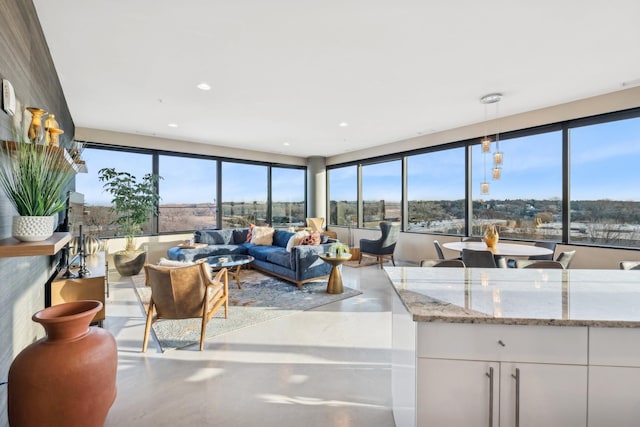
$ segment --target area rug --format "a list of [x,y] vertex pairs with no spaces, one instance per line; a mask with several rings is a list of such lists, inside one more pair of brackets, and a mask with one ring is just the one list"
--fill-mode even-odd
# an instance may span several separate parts
[[[322,280],[305,284],[299,289],[291,283],[268,276],[254,270],[242,271],[241,279],[242,289],[238,289],[235,280],[229,280],[229,319],[224,319],[224,307],[208,323],[205,339],[280,317],[297,313],[358,295],[363,292],[346,287],[342,294],[326,294],[327,282]],[[201,319],[170,320],[158,320],[152,327],[153,333],[163,352],[169,350],[188,346],[199,343]],[[132,277],[133,288],[141,304],[143,314],[146,318],[151,290],[145,286],[145,277],[144,273]]]

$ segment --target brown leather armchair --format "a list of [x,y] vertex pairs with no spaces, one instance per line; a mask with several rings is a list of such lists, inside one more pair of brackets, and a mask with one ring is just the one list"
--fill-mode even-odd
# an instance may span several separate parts
[[203,351],[207,323],[223,304],[225,311],[225,318],[228,318],[228,273],[226,268],[221,269],[212,280],[209,270],[210,266],[204,261],[193,265],[182,267],[165,267],[148,264],[144,265],[146,276],[146,284],[151,287],[152,292],[147,315],[142,351],[146,352],[151,324],[160,319],[175,319],[202,318],[202,322],[200,342],[200,350]]

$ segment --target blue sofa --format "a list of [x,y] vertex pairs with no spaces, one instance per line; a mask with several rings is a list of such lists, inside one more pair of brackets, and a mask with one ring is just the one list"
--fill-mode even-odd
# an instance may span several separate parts
[[194,232],[194,242],[206,244],[206,247],[191,249],[176,247],[170,248],[167,253],[169,259],[181,261],[193,261],[210,256],[232,254],[245,254],[253,256],[255,259],[251,266],[256,269],[268,274],[293,282],[300,289],[304,283],[330,276],[331,265],[321,260],[318,255],[329,252],[329,248],[336,240],[328,239],[326,243],[318,245],[301,245],[292,247],[291,252],[285,251],[289,240],[295,233],[284,230],[276,229],[273,236],[273,244],[269,246],[259,246],[246,242],[248,231],[247,227],[242,229],[200,230]]

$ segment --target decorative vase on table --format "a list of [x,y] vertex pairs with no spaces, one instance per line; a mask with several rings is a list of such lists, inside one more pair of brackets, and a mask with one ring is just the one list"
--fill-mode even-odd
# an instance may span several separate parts
[[495,248],[495,246],[498,242],[499,238],[499,235],[496,229],[495,225],[490,225],[486,230],[484,236],[484,241],[488,248]]
[[22,350],[11,364],[8,377],[8,413],[9,423],[12,427],[29,426],[103,426],[110,408],[116,398],[117,347],[114,337],[102,328],[89,326],[96,313],[103,309],[100,301],[84,300],[60,304],[43,309],[34,314],[32,319],[44,327],[47,335]]

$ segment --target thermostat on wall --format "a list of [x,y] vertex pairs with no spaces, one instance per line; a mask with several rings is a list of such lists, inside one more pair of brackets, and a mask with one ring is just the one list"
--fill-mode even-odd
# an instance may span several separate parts
[[2,82],[3,104],[3,108],[6,113],[12,116],[15,114],[16,102],[14,90],[12,85],[7,79],[3,79]]

